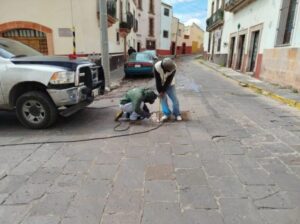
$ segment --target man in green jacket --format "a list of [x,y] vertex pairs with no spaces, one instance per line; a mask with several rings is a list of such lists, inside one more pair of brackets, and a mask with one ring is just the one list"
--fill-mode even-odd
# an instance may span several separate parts
[[120,118],[121,118],[124,112],[126,113],[126,117],[130,119],[132,121],[134,121],[138,119],[149,118],[151,115],[149,110],[145,103],[149,103],[152,104],[156,101],[157,96],[153,90],[146,88],[141,88],[137,87],[127,91],[126,95],[120,101],[120,107],[121,111],[116,115],[115,120],[116,121]]

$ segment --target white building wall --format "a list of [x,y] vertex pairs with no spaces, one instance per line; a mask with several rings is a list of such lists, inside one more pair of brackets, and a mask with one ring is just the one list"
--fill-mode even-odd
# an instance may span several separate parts
[[300,46],[300,3],[298,0],[298,9],[296,11],[294,26],[295,27],[294,31],[292,35],[292,46],[297,47],[299,48]]
[[[170,50],[172,34],[172,22],[173,14],[172,7],[169,6],[164,4],[161,4],[161,22],[160,41],[160,45],[159,49],[164,50]],[[167,8],[169,9],[169,16],[164,15],[164,11],[166,7]],[[168,38],[164,38],[163,33],[165,32],[163,31],[168,31]]]
[[[277,34],[277,29],[280,15],[281,1],[267,0],[262,1],[258,0],[252,3],[246,7],[242,9],[236,13],[225,12],[224,17],[224,26],[222,36],[222,43],[228,43],[226,47],[224,44],[221,44],[221,54],[228,53],[229,49],[229,43],[230,34],[240,32],[244,30],[263,23],[263,28],[261,36],[261,40],[260,44],[259,53],[263,53],[263,50],[269,48],[274,48]],[[248,49],[249,39],[249,33],[247,33],[246,40],[246,49]],[[238,31],[238,24],[240,24],[240,28]]]
[[[48,27],[53,30],[54,54],[69,54],[73,52],[73,42],[72,37],[60,37],[58,33],[58,28],[67,28],[72,29],[73,24],[75,26],[76,34],[76,46],[78,54],[85,54],[100,53],[101,51],[100,29],[97,17],[98,0],[53,0],[49,1],[43,0],[28,0],[24,1],[16,0],[12,0],[8,1],[1,1],[0,14],[0,24],[13,21],[21,21],[34,22]],[[118,22],[108,29],[109,41],[109,49],[110,53],[123,52],[124,46],[123,38],[120,38],[120,42],[116,42],[116,33],[119,28],[119,24]],[[117,17],[119,17],[119,4],[117,4]],[[136,8],[132,0],[130,0],[132,8]],[[130,38],[136,38],[131,30]]]
[[[159,38],[160,34],[161,14],[161,0],[154,0],[154,15],[150,14],[149,13],[150,4],[149,0],[142,0],[142,10],[138,9],[137,10],[137,17],[139,21],[139,28],[137,34],[137,41],[141,43],[141,49],[145,49],[146,47],[146,41],[147,39],[156,41],[156,48],[159,48],[160,44],[160,40]],[[154,18],[154,37],[149,37],[149,17]]]

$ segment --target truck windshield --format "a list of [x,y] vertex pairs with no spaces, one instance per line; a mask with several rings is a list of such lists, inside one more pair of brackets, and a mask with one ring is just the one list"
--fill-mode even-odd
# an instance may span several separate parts
[[4,38],[0,38],[0,57],[7,58],[25,57],[28,56],[41,56],[42,54],[35,50],[17,41],[16,41],[9,39]]

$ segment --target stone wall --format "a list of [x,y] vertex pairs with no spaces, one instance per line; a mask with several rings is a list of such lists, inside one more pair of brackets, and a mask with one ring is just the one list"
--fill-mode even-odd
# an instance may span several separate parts
[[261,73],[260,78],[269,82],[283,86],[288,87],[292,87],[300,91],[300,48],[275,48],[273,49],[266,49],[264,52],[264,56],[262,62]]

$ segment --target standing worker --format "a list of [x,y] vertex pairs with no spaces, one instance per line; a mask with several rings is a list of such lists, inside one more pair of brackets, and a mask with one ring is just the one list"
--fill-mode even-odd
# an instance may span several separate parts
[[[172,113],[177,121],[181,121],[182,119],[179,107],[179,102],[176,94],[175,85],[175,81],[174,77],[176,72],[176,65],[174,61],[172,59],[168,58],[164,58],[163,60],[157,62],[154,67],[154,72],[156,83],[156,87],[158,92],[161,99],[161,103],[163,115],[161,119],[161,121],[165,121],[169,119]],[[173,111],[171,112],[168,105],[167,96],[171,99],[173,106]]]
[[128,54],[130,57],[131,54],[136,52],[136,51],[131,45],[130,48],[128,50]]
[[138,88],[138,87],[130,90],[126,93],[125,97],[121,99],[120,103],[120,107],[121,111],[117,113],[116,118],[115,116],[115,121],[118,121],[122,116],[124,112],[126,113],[126,117],[133,121],[140,119],[147,118],[151,116],[150,112],[146,104],[147,103],[153,104],[156,100],[157,96],[153,90],[145,88]]

